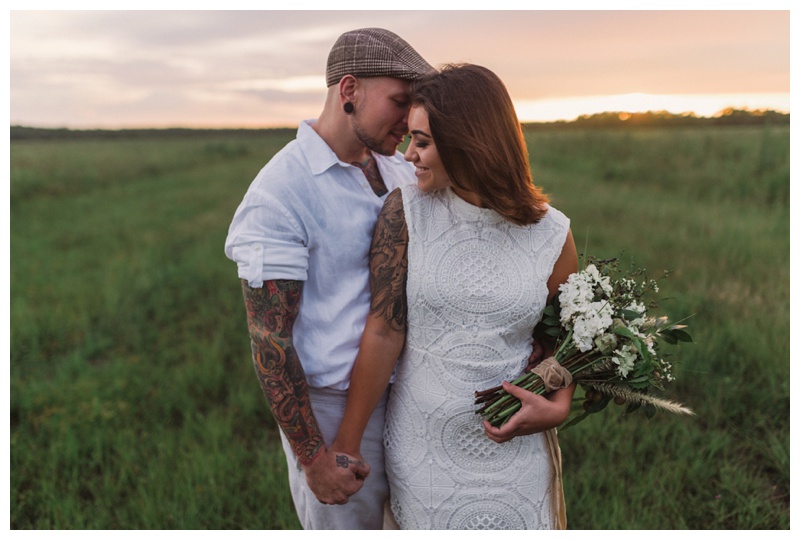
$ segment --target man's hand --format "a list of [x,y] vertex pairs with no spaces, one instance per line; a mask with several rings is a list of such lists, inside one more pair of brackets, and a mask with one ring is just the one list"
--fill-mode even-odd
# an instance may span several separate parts
[[503,388],[510,394],[520,399],[522,405],[519,411],[514,414],[501,428],[493,427],[489,422],[484,421],[485,434],[492,440],[498,443],[506,442],[518,436],[528,435],[548,430],[560,425],[568,418],[574,386],[560,389],[552,393],[547,397],[541,396],[520,388],[504,380]]
[[345,504],[362,486],[370,470],[370,466],[363,462],[362,458],[341,452],[336,452],[325,448],[314,460],[310,465],[304,466],[307,483],[319,501],[325,504]]

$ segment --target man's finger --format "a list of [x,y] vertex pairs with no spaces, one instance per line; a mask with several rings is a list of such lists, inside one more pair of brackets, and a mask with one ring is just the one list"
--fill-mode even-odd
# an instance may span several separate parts
[[352,470],[357,478],[364,479],[369,475],[370,470],[370,466],[362,461],[345,454],[336,454],[336,467],[347,468]]
[[335,456],[336,466],[340,468],[349,468],[350,464],[358,463],[358,461],[354,459],[350,456],[346,454],[337,453]]

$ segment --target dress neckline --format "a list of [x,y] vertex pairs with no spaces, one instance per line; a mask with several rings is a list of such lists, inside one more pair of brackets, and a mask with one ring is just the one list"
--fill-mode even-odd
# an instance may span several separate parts
[[446,197],[449,201],[450,206],[461,216],[477,220],[478,219],[491,222],[496,222],[503,221],[504,217],[494,210],[489,208],[482,208],[474,205],[461,198],[448,186],[444,191]]

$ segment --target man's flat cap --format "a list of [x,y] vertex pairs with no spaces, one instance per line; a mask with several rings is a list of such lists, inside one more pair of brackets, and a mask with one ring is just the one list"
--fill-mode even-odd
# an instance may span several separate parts
[[326,81],[328,87],[338,83],[347,73],[356,77],[390,77],[404,80],[413,81],[435,71],[407,42],[392,32],[381,28],[364,28],[346,32],[339,37],[329,53],[326,72]]

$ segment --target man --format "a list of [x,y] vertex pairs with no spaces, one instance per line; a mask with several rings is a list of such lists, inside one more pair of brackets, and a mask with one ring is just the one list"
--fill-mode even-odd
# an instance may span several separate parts
[[368,257],[375,221],[388,191],[414,180],[413,168],[396,150],[406,134],[411,82],[434,70],[407,42],[388,30],[368,28],[343,33],[330,51],[326,71],[328,90],[324,107],[318,119],[301,123],[296,138],[275,155],[255,178],[234,216],[225,245],[225,254],[237,263],[246,305],[254,368],[279,427],[289,466],[290,487],[300,521],[304,529],[373,529],[382,528],[384,502],[389,493],[383,465],[384,399],[371,419],[361,452],[367,465],[352,455],[329,452],[327,446],[334,441],[345,407],[349,376],[369,309]]

